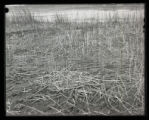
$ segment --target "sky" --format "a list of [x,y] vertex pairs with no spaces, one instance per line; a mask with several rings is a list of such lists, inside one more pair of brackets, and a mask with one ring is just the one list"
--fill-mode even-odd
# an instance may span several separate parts
[[80,4],[65,4],[67,5],[63,4],[54,4],[38,5],[24,5],[20,4],[22,5],[9,5],[5,6],[7,7],[11,10],[9,11],[14,10],[14,11],[17,10],[21,8],[28,9],[34,12],[35,11],[45,12],[54,11],[66,10],[75,9],[96,9],[100,10],[98,9],[106,10],[113,9],[111,10],[118,9],[142,9],[144,7],[143,4],[108,4],[110,5],[102,4],[103,5],[99,4],[100,5],[94,4],[82,4],[84,5]]
[[[76,18],[89,17],[96,16],[97,14],[101,16],[101,18],[104,18],[104,16],[108,16],[109,12],[113,12],[118,10],[120,15],[118,16],[125,16],[125,14],[133,14],[133,12],[132,10],[136,10],[136,9],[140,11],[141,9],[141,11],[143,10],[144,11],[144,5],[142,4],[107,4],[72,4],[66,4],[58,5],[60,4],[38,5],[28,5],[22,4],[20,5],[9,5],[5,6],[8,7],[9,11],[10,12],[5,15],[11,16],[15,14],[15,15],[22,15],[22,13],[20,14],[20,9],[27,10],[28,10],[36,16],[41,16],[47,19],[46,17],[47,17],[51,19],[51,16],[56,14],[59,13],[67,15],[70,18]],[[142,14],[143,12],[141,12],[141,13]],[[130,11],[131,10],[131,13]]]

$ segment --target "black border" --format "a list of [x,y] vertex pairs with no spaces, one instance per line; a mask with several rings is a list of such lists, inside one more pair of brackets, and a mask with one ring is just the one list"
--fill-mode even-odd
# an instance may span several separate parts
[[145,3],[148,1],[146,0],[130,0],[132,1],[128,0],[120,0],[122,1],[114,0],[93,0],[89,1],[89,0],[88,1],[86,0],[82,1],[84,0],[41,0],[43,1],[37,0],[32,0],[28,1],[24,0],[12,0],[14,1],[10,0],[7,0],[3,2],[6,4],[49,4],[47,3],[52,4],[84,4],[84,3],[86,4],[91,3],[89,4],[98,3],[96,4],[101,3]]
[[[105,4],[118,3],[120,4],[141,3],[145,4],[145,27],[144,25],[145,31],[145,44],[144,42],[145,48],[145,115],[141,116],[66,116],[62,117],[58,116],[6,116],[5,110],[5,94],[1,94],[4,95],[4,96],[0,96],[4,101],[0,101],[1,105],[0,104],[0,108],[3,108],[3,110],[0,110],[1,115],[0,116],[2,116],[5,118],[9,119],[18,118],[25,119],[32,118],[32,119],[37,117],[38,118],[48,118],[52,119],[60,118],[64,119],[66,118],[71,119],[73,118],[78,119],[76,118],[92,119],[92,118],[96,120],[97,119],[112,119],[114,120],[125,119],[129,120],[127,119],[133,120],[131,119],[137,120],[135,119],[143,120],[148,118],[147,110],[148,112],[147,105],[148,107],[147,100],[147,63],[147,43],[148,33],[147,35],[148,27],[147,19],[148,7],[149,7],[147,1],[148,0],[137,0],[133,1],[127,0],[120,0],[122,1],[114,0],[113,1],[107,0],[101,0],[99,1],[95,0],[87,1],[83,1],[69,0],[71,1],[65,0],[44,0],[40,1],[34,0],[28,0],[24,1],[18,0],[11,1],[13,0],[7,0],[0,4],[0,8],[2,12],[0,12],[1,17],[1,21],[0,25],[3,27],[1,27],[0,38],[2,38],[0,46],[1,44],[2,46],[0,47],[1,57],[4,55],[2,61],[1,65],[0,67],[2,72],[0,72],[1,75],[4,79],[4,81],[2,79],[2,81],[0,88],[2,88],[1,92],[4,93],[5,93],[5,10],[5,5],[14,4]],[[3,81],[4,83],[3,85]]]

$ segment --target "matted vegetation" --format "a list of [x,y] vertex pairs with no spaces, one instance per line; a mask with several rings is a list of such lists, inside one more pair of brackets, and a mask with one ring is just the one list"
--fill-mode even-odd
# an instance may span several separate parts
[[54,22],[40,20],[40,21],[35,20],[30,11],[22,10],[19,17],[13,16],[14,17],[11,21],[6,16],[6,105],[7,115],[17,115],[21,116],[28,115],[104,115],[140,115],[144,114],[144,39],[143,26],[144,22],[142,18],[132,21],[128,18],[123,21],[119,21],[118,18],[112,18],[105,22],[100,22],[94,18],[94,22],[71,22],[64,16],[56,15]]

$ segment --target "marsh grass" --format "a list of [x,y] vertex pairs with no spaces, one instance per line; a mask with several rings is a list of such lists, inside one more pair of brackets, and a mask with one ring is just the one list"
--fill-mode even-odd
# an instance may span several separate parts
[[37,115],[41,116],[46,115],[140,115],[144,114],[144,47],[143,18],[139,20],[131,21],[127,19],[119,22],[117,14],[115,18],[111,18],[107,21],[103,22],[99,22],[98,19],[93,19],[94,22],[71,22],[64,16],[56,14],[54,22],[44,21],[40,20],[36,21],[31,13],[27,10],[22,10],[23,14],[18,17],[14,15],[12,20],[6,17],[6,94],[6,101],[7,115]]

